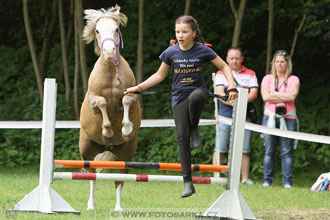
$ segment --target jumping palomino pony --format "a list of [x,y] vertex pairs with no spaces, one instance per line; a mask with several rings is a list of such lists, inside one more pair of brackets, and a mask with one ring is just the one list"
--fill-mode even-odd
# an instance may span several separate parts
[[[87,22],[83,32],[83,38],[88,43],[94,40],[95,46],[95,52],[99,56],[90,75],[88,83],[88,90],[82,105],[80,119],[81,127],[80,132],[79,147],[82,160],[102,160],[106,161],[111,160],[132,161],[137,145],[137,134],[141,121],[141,114],[137,96],[124,96],[122,91],[126,88],[135,86],[135,80],[134,75],[126,60],[119,53],[120,44],[123,48],[123,42],[119,26],[125,26],[127,22],[127,17],[120,12],[120,7],[117,5],[109,9],[94,10],[90,9],[84,11]],[[121,190],[123,186],[123,181],[115,181],[117,197],[115,211],[122,211],[121,200]],[[95,181],[90,181],[90,196],[87,209],[91,210],[95,209],[94,195]],[[128,170],[121,170],[120,173],[128,173]],[[95,169],[88,169],[89,172],[95,172]]]

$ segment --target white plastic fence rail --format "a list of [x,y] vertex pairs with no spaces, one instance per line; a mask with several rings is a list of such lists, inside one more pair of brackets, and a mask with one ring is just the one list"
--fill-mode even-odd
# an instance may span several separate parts
[[[269,128],[261,125],[245,122],[245,129],[261,133],[269,134],[289,138],[313,142],[326,144],[330,144],[330,136],[327,136],[300,132],[283,130],[275,128]],[[42,129],[42,121],[0,121],[0,129]],[[174,120],[172,119],[146,119],[141,121],[141,127],[175,127]],[[61,129],[80,128],[80,121],[56,121],[55,128]],[[200,126],[214,125],[218,122],[213,119],[201,119],[199,125]],[[226,124],[231,125],[232,119],[221,116],[217,116],[219,121]]]

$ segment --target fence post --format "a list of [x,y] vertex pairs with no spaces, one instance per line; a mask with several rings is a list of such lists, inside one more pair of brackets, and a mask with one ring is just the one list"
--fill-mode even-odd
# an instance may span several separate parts
[[196,217],[196,219],[203,219],[208,218],[215,219],[219,219],[222,217],[226,218],[243,220],[244,219],[256,219],[249,207],[242,196],[239,191],[240,177],[243,144],[245,123],[247,107],[247,99],[248,93],[247,89],[238,88],[239,94],[239,98],[235,100],[235,103],[233,111],[233,117],[230,141],[228,165],[229,169],[228,188],[211,206],[204,214]]
[[[216,121],[215,130],[216,128],[215,143],[215,150],[214,150],[216,154],[215,159],[216,165],[220,165],[222,161],[220,161],[220,144],[219,135],[220,137],[219,130],[218,112],[218,99],[216,98],[214,98],[215,108],[214,113]],[[213,87],[214,93],[216,93],[216,73],[212,73]],[[215,172],[215,177],[219,178],[220,177],[220,173],[219,172]]]
[[44,86],[43,113],[42,126],[41,149],[40,165],[39,184],[34,190],[24,197],[21,201],[17,203],[11,211],[16,211],[48,213],[60,212],[63,213],[81,213],[74,210],[55,190],[50,187],[53,179],[53,174],[54,158],[53,158],[55,134],[56,106],[57,85],[55,79],[45,79]]

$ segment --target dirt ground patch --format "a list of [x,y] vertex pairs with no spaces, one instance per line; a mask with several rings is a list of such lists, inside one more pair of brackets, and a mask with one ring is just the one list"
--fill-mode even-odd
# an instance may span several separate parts
[[254,214],[258,219],[267,220],[330,220],[330,208],[329,210],[323,209],[319,209],[321,210],[300,210],[280,211],[258,211],[254,212]]

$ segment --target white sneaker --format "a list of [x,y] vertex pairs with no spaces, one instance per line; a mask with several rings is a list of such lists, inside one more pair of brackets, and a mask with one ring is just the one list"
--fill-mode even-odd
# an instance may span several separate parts
[[261,185],[264,187],[269,187],[271,185],[267,182],[265,182]]
[[249,179],[243,179],[242,182],[242,184],[253,185],[253,181]]
[[285,188],[291,188],[293,187],[289,184],[285,184],[284,187]]

